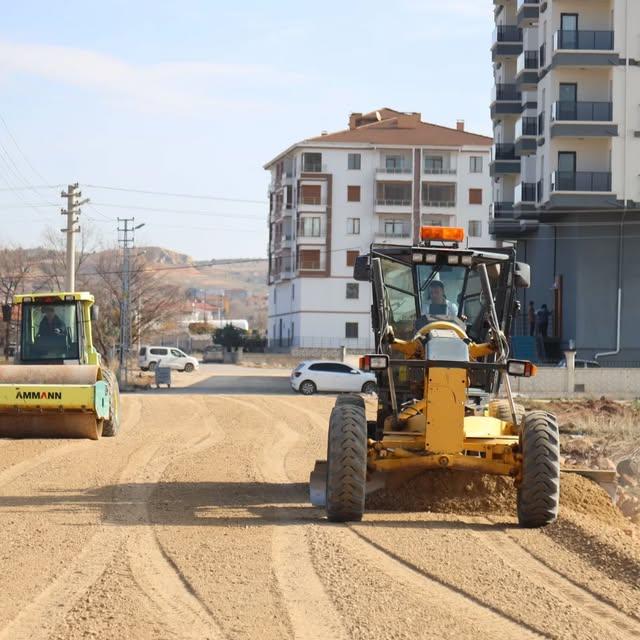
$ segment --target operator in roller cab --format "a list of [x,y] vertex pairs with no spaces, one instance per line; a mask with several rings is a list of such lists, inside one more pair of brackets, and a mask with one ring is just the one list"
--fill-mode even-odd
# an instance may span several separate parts
[[50,364],[79,359],[78,348],[78,330],[76,301],[34,301],[23,305],[22,314],[21,359],[28,362]]

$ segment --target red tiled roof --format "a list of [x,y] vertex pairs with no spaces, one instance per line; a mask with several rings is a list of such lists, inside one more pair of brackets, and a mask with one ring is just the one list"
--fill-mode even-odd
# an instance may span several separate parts
[[340,131],[307,139],[300,144],[307,142],[325,142],[412,145],[453,146],[473,145],[490,146],[493,142],[492,138],[485,136],[421,121],[421,113],[404,113],[387,108],[383,108],[377,111],[364,114],[352,114],[350,120],[350,128]]

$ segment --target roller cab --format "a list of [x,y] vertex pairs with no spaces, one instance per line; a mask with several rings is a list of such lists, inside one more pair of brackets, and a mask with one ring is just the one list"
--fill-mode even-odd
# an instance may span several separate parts
[[0,366],[0,437],[76,437],[96,439],[103,435],[114,435],[118,422],[118,391],[115,379],[111,372],[101,366],[101,360],[92,343],[91,310],[94,300],[91,294],[85,292],[36,294],[16,296],[13,302],[19,309],[19,345],[14,364]]

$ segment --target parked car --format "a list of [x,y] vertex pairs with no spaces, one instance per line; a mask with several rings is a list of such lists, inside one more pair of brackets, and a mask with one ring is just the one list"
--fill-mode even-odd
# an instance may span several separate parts
[[340,362],[320,361],[303,361],[292,371],[290,379],[292,389],[306,395],[312,395],[318,391],[341,392],[373,393],[377,390],[375,374],[362,371]]
[[159,362],[162,361],[162,366],[180,371],[191,372],[198,368],[199,364],[197,359],[187,355],[181,350],[177,348],[161,346],[142,346],[139,351],[138,363],[142,371],[154,371]]
[[[602,366],[598,362],[594,360],[590,360],[576,359],[575,362],[575,368],[579,369],[580,368],[599,368]],[[563,358],[558,364],[557,366],[562,368],[566,368],[567,364],[566,359]]]
[[208,346],[204,349],[202,361],[203,363],[212,362],[224,362],[224,347],[218,344],[214,344]]

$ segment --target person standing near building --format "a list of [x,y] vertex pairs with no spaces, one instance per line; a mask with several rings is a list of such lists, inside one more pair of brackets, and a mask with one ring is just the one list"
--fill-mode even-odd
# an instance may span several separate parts
[[534,304],[533,300],[529,302],[528,313],[529,336],[535,336],[536,318],[536,313]]
[[546,304],[542,304],[541,308],[537,311],[536,318],[537,330],[538,334],[545,338],[547,337],[549,320],[551,314],[548,309]]

